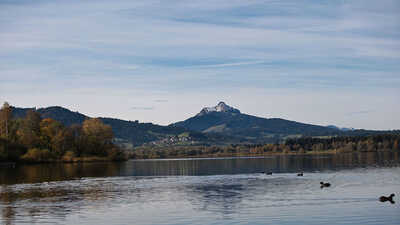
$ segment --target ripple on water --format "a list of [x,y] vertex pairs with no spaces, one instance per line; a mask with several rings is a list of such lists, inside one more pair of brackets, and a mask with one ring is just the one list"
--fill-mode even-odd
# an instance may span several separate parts
[[[12,224],[32,223],[71,224],[124,224],[134,221],[138,224],[272,224],[280,223],[299,224],[398,224],[399,204],[385,204],[378,201],[380,195],[394,193],[398,196],[400,184],[400,167],[383,168],[369,167],[353,169],[305,172],[303,177],[298,177],[295,173],[289,172],[267,175],[258,173],[224,174],[201,176],[125,176],[103,177],[86,177],[71,180],[21,184],[1,185],[0,204],[2,208],[2,222],[12,221]],[[329,182],[333,185],[328,188],[320,188],[319,181]]]

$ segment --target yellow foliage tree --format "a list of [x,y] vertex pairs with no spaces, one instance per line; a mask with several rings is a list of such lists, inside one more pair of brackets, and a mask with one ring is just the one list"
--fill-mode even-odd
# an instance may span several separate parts
[[64,129],[63,125],[59,122],[55,120],[50,118],[45,118],[47,119],[43,119],[40,123],[40,131],[42,144],[44,148],[50,149],[59,156],[63,155],[63,154],[65,150],[65,140]]
[[105,125],[100,119],[96,118],[91,118],[93,119],[88,119],[83,122],[82,127],[83,132],[85,136],[88,148],[86,152],[90,154],[102,155],[106,155],[107,149],[112,143],[113,135],[112,129],[110,125]]
[[0,137],[9,138],[9,131],[12,114],[11,106],[6,102],[5,102],[0,110]]
[[41,147],[40,146],[40,126],[41,118],[39,113],[35,111],[31,110],[29,110],[26,115],[26,116],[23,121],[22,126],[17,132],[19,139],[23,145],[24,145],[29,148]]

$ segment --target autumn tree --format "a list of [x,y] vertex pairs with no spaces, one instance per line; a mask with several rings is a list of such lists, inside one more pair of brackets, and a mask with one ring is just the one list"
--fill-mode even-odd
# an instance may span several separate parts
[[47,119],[43,119],[40,123],[40,138],[42,147],[53,150],[51,151],[58,156],[62,156],[65,151],[65,140],[64,129],[63,125],[59,122],[55,120],[50,118],[45,118]]
[[372,140],[374,139],[369,139],[366,144],[367,150],[368,151],[375,151],[376,149],[376,143]]
[[65,130],[65,141],[67,144],[67,150],[69,150],[73,151],[76,156],[81,156],[84,150],[84,140],[82,126],[78,124],[73,124]]
[[11,124],[12,110],[10,105],[6,102],[5,102],[1,108],[0,111],[0,137],[3,137],[7,139],[9,138],[9,133]]
[[51,148],[53,152],[57,157],[61,157],[67,150],[71,150],[68,147],[70,146],[66,138],[66,133],[65,129],[61,129],[52,137],[51,142]]
[[394,139],[392,150],[400,150],[399,140],[397,138],[395,141]]
[[31,110],[29,110],[26,115],[22,123],[22,125],[18,131],[19,140],[20,140],[22,144],[29,148],[40,147],[40,126],[41,118],[39,113],[35,111]]
[[113,134],[111,126],[104,124],[101,120],[97,118],[88,119],[83,122],[82,129],[84,136],[86,144],[86,153],[96,155],[101,155],[103,156],[107,154],[107,147],[110,147],[112,144]]

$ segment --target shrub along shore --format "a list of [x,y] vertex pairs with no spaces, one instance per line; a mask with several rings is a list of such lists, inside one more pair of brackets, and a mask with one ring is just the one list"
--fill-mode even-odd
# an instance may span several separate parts
[[59,122],[50,118],[42,119],[39,113],[32,110],[27,112],[25,118],[17,119],[12,119],[11,106],[5,102],[0,111],[0,162],[28,162],[32,163],[51,162],[78,162],[101,161],[115,161],[126,160],[126,155],[119,147],[112,142],[113,138],[113,133],[110,126],[103,124],[101,120],[96,118],[88,119],[81,125],[74,125],[66,127]]

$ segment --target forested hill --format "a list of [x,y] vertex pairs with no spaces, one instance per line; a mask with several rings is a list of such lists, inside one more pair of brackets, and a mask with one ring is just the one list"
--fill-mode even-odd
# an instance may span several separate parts
[[[222,145],[242,143],[243,144],[253,144],[274,143],[289,138],[324,136],[328,137],[333,136],[361,136],[395,132],[390,131],[352,130],[347,131],[326,127],[302,123],[276,118],[267,119],[244,114],[238,110],[221,103],[215,107],[205,108],[197,115],[184,121],[167,126],[163,126],[150,123],[141,123],[138,121],[129,121],[111,118],[100,118],[103,123],[111,126],[117,142],[124,143],[128,143],[137,146],[144,144],[151,143],[158,145],[194,144],[193,143],[205,145]],[[81,124],[89,117],[81,113],[72,111],[62,107],[56,106],[44,108],[20,108],[12,107],[13,118],[20,118],[25,117],[27,110],[35,110],[40,113],[42,118],[51,118],[60,122],[67,126],[74,124]]]
[[89,118],[89,117],[85,115],[78,112],[72,112],[72,111],[62,107],[58,106],[50,106],[52,107],[42,108],[37,109],[35,108],[24,108],[12,107],[12,113],[14,118],[24,118],[28,110],[35,110],[40,113],[42,118],[51,118],[56,120],[62,123],[66,126],[69,126],[73,124],[82,124],[84,120]]
[[138,121],[132,122],[134,121],[127,121],[118,119],[108,118],[100,118],[105,124],[110,125],[113,129],[115,137],[123,139],[135,145],[142,145],[142,144],[154,141],[159,141],[171,136],[176,136],[181,134],[187,131],[187,129],[179,127],[167,126],[156,125],[151,123],[139,123]]
[[303,123],[277,118],[270,118],[268,119],[249,115],[240,113],[210,112],[211,113],[193,117],[181,122],[173,124],[178,127],[184,127],[188,129],[209,133],[218,133],[222,132],[241,136],[246,135],[255,137],[264,135],[279,134],[293,135],[298,134],[309,136],[339,135],[344,131],[327,127]]
[[338,129],[323,126],[308,124],[277,118],[266,118],[258,117],[242,113],[239,110],[227,105],[223,102],[219,102],[217,106],[204,108],[195,116],[183,121],[172,124],[175,126],[206,133],[222,133],[254,140],[261,140],[278,135],[282,137],[286,137],[291,135],[306,136],[325,136],[340,135],[345,132]]
[[183,127],[187,129],[210,134],[221,134],[228,135],[255,143],[270,143],[275,141],[289,138],[310,137],[353,136],[360,136],[371,135],[394,132],[395,131],[374,131],[370,130],[342,129],[331,126],[324,126],[302,123],[279,118],[266,118],[258,117],[242,113],[239,110],[227,105],[223,102],[219,102],[216,106],[203,108],[198,114],[186,120],[172,124],[174,126],[179,127]]
[[[137,121],[128,121],[110,118],[100,118],[104,123],[111,126],[116,139],[123,139],[122,142],[128,142],[134,145],[141,145],[149,142],[162,140],[170,136],[178,135],[186,131],[185,128],[169,126],[162,126],[149,123],[140,123]],[[42,118],[51,118],[60,122],[67,126],[74,124],[82,124],[84,120],[89,118],[89,117],[78,112],[74,112],[62,107],[56,106],[36,109],[34,108],[22,108],[12,107],[13,118],[23,118],[28,110],[35,110],[40,113]]]

